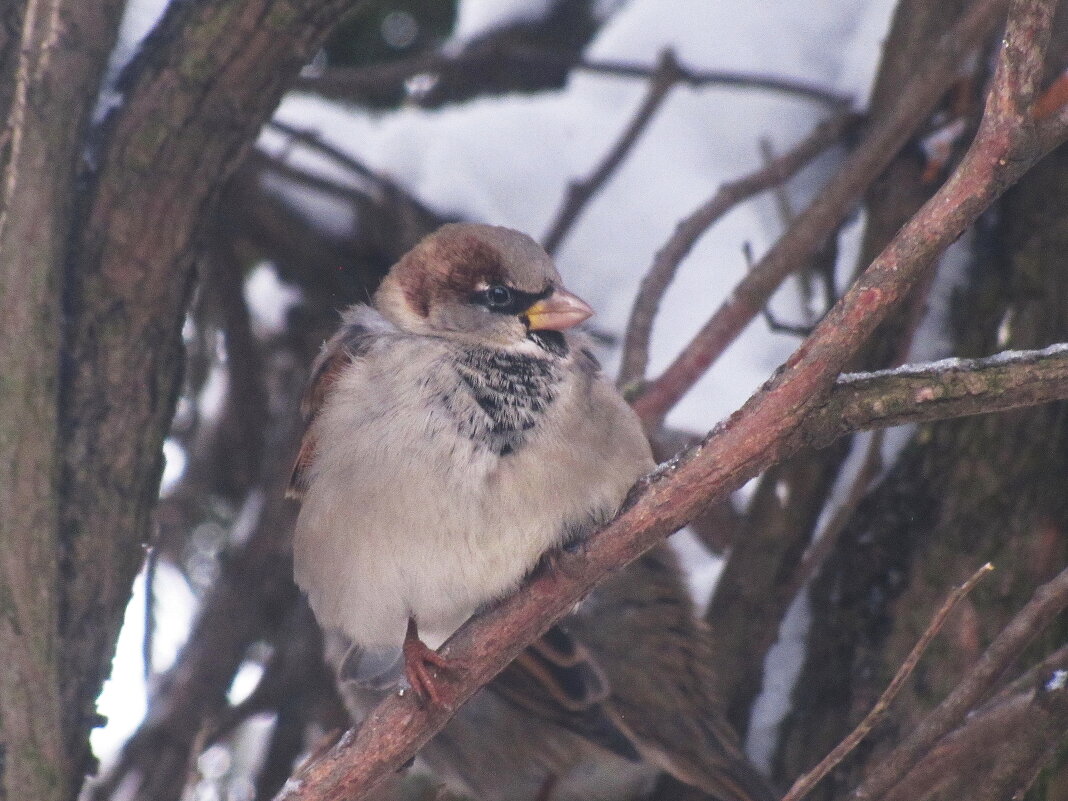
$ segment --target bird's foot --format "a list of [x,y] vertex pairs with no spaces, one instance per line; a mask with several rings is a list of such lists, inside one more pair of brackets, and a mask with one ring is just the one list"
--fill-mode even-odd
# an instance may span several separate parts
[[418,700],[439,707],[447,706],[451,701],[452,692],[439,685],[438,680],[431,671],[435,669],[443,671],[455,670],[463,664],[457,660],[449,660],[429,647],[419,639],[418,632],[414,619],[410,619],[403,646],[405,675]]
[[569,557],[586,552],[588,541],[584,536],[567,542],[559,546],[553,547],[544,552],[535,571],[549,574],[569,572],[566,567],[569,563]]

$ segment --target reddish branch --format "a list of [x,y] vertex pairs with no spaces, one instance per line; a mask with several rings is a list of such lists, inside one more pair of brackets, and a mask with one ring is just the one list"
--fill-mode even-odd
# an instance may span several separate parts
[[452,713],[544,630],[563,615],[607,573],[626,564],[694,517],[711,499],[720,498],[795,449],[806,418],[832,386],[835,376],[922,276],[933,260],[973,222],[981,211],[1040,156],[1028,112],[1048,35],[1050,3],[1015,1],[985,115],[976,138],[956,173],[902,230],[770,382],[700,444],[666,464],[636,487],[630,504],[614,521],[590,537],[582,553],[561,554],[555,570],[538,573],[518,592],[464,626],[443,647],[444,654],[469,667],[438,677],[446,705],[421,708],[410,694],[392,696],[372,711],[358,731],[348,733],[334,749],[299,772],[281,796],[289,801],[320,801],[358,798],[406,762],[448,720]]
[[734,207],[769,188],[777,186],[788,180],[821,153],[838,141],[859,120],[855,115],[843,114],[821,124],[808,136],[786,154],[770,161],[760,169],[720,186],[715,195],[677,225],[671,237],[656,254],[652,265],[643,279],[633,306],[624,339],[622,359],[617,383],[622,388],[643,380],[647,365],[652,326],[662,298],[676,273],[678,266],[708,229]]
[[982,0],[974,4],[930,52],[928,59],[899,91],[896,104],[886,115],[871,121],[871,129],[858,147],[852,152],[814,202],[799,214],[787,231],[743,279],[696,336],[660,377],[651,383],[633,403],[649,430],[654,428],[762,308],[788,274],[807,265],[852,210],[868,188],[924,120],[956,78],[958,65],[994,27],[1004,10],[1007,0]]

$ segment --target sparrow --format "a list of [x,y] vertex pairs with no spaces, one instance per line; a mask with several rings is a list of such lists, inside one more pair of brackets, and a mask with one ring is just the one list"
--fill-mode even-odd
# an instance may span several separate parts
[[432,672],[449,666],[434,649],[479,608],[512,592],[548,550],[574,543],[615,514],[631,484],[655,465],[636,416],[602,374],[585,338],[571,329],[592,315],[592,308],[565,288],[551,259],[533,239],[513,230],[487,225],[451,224],[424,239],[392,267],[368,305],[355,306],[344,312],[341,328],[319,353],[302,407],[306,427],[288,492],[302,501],[294,533],[295,577],[325,632],[338,631],[353,644],[347,668],[368,684],[392,682],[400,668],[419,697],[440,703]]
[[[434,649],[475,612],[509,593],[556,549],[570,547],[615,515],[634,482],[656,466],[637,416],[603,375],[578,325],[593,313],[586,303],[565,289],[550,256],[528,236],[508,228],[451,223],[423,240],[391,269],[368,305],[352,306],[314,364],[302,408],[306,426],[288,492],[302,501],[294,533],[294,573],[330,643],[329,656],[350,707],[358,714],[404,679],[424,702],[442,703],[433,672],[452,666]],[[421,760],[456,788],[483,801],[634,796],[649,789],[661,770],[724,801],[769,801],[776,796],[743,755],[710,689],[711,639],[694,611],[671,549],[658,547],[600,586],[475,697],[422,752]]]

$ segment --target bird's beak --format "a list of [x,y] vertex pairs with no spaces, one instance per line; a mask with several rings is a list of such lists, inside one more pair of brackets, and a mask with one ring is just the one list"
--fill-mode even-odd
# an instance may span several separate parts
[[551,295],[533,304],[525,313],[531,330],[564,330],[579,324],[593,315],[594,311],[588,304],[577,296],[563,289],[556,289]]

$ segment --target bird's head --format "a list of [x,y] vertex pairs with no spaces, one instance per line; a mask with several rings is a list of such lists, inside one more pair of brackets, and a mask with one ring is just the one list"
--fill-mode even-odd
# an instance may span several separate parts
[[560,277],[549,255],[531,237],[508,228],[477,224],[447,224],[421,241],[393,267],[374,297],[375,307],[402,330],[508,348],[570,328],[589,318],[594,313],[587,303],[563,288]]

